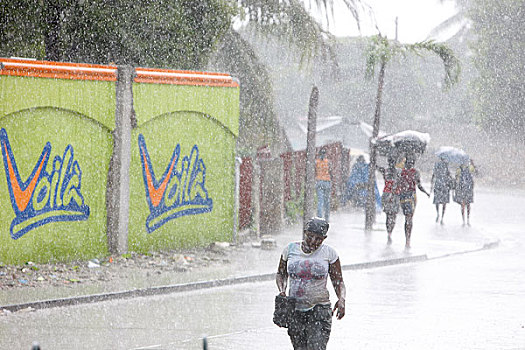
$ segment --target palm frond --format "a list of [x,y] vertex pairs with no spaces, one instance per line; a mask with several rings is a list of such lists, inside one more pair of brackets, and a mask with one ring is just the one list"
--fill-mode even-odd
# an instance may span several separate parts
[[409,50],[417,54],[418,54],[423,50],[428,51],[437,55],[438,55],[443,62],[445,71],[445,76],[444,81],[447,88],[454,84],[458,82],[461,72],[461,65],[459,59],[455,55],[452,49],[445,44],[436,42],[432,40],[425,40],[427,41],[420,42],[413,44],[407,46]]
[[321,25],[306,9],[302,1],[298,0],[282,1],[272,1],[242,0],[246,15],[246,20],[255,31],[264,35],[275,37],[291,46],[300,50],[301,61],[308,60],[315,56],[321,55],[324,59],[332,57],[333,45],[333,37],[330,33],[323,29]]
[[254,148],[262,144],[269,143],[276,137],[277,129],[277,119],[274,107],[273,91],[270,76],[265,66],[253,50],[253,46],[237,32],[231,28],[222,39],[217,50],[212,57],[207,68],[216,71],[225,71],[239,79],[241,85],[240,96],[240,143],[243,147]]
[[369,79],[374,76],[376,66],[382,62],[386,63],[399,54],[404,55],[411,53],[421,56],[423,51],[427,51],[438,55],[443,62],[445,71],[444,84],[445,82],[445,89],[458,82],[461,71],[461,65],[459,60],[454,53],[446,44],[436,42],[432,40],[428,40],[412,44],[402,44],[396,41],[389,41],[387,38],[380,35],[376,35],[371,38],[366,54],[366,75]]
[[371,37],[370,42],[366,50],[366,77],[370,79],[375,75],[375,67],[383,62],[385,63],[389,61],[395,53],[396,46],[391,43],[387,38],[379,34]]
[[459,25],[464,25],[468,21],[465,16],[465,12],[460,11],[439,24],[430,31],[427,38],[429,40],[436,37],[449,30],[453,27]]

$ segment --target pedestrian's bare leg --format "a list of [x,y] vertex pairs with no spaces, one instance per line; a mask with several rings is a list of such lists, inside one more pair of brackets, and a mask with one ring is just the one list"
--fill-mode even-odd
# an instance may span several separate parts
[[463,201],[461,204],[461,212],[463,223],[464,226],[465,224],[465,214],[464,216],[465,208],[465,204]]
[[434,205],[436,206],[436,214],[437,212],[436,220],[436,224],[439,220],[439,204]]
[[387,214],[386,226],[388,235],[387,245],[392,243],[391,235],[395,226],[396,218],[396,214]]
[[405,247],[408,248],[410,248],[410,241],[412,228],[412,224],[413,214],[410,214],[405,216],[405,229],[406,243]]
[[441,220],[441,224],[443,224],[444,215],[445,213],[446,205],[444,202],[442,205],[442,211]]

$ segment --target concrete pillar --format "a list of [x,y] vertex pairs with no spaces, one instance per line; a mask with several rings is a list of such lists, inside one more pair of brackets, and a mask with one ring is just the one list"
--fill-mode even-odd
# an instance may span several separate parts
[[258,160],[254,158],[253,167],[252,195],[252,212],[254,232],[257,238],[260,238],[260,217],[261,207],[260,203],[261,183],[261,171]]
[[129,199],[129,174],[131,158],[131,136],[133,112],[133,102],[132,85],[135,72],[133,67],[129,66],[119,66],[117,72],[115,128],[113,132],[113,152],[109,167],[107,189],[107,224],[108,246],[111,254],[122,254],[127,252],[128,248]]
[[240,167],[242,163],[242,159],[239,157],[235,157],[235,174],[234,205],[234,209],[233,232],[233,241],[236,245],[238,242],[238,238],[239,216],[239,211],[240,203],[239,205],[240,187]]

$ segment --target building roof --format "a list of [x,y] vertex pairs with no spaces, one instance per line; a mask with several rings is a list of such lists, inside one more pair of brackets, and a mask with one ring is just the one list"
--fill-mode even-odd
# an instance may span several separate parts
[[[372,129],[368,124],[361,122],[351,122],[348,117],[340,116],[329,116],[327,117],[318,117],[316,128],[316,146],[321,146],[336,142],[341,142],[345,148],[364,150],[368,150],[369,137],[365,131],[368,128]],[[307,117],[300,117],[289,123],[285,128],[286,135],[294,151],[306,149],[307,129]]]

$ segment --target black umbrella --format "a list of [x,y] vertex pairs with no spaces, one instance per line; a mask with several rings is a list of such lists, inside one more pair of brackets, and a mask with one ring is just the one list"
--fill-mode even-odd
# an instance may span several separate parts
[[385,156],[392,156],[397,157],[401,155],[407,156],[410,155],[419,155],[425,152],[426,147],[430,140],[430,137],[428,133],[423,133],[411,130],[407,130],[398,133],[385,136],[377,139],[375,143],[379,154]]

